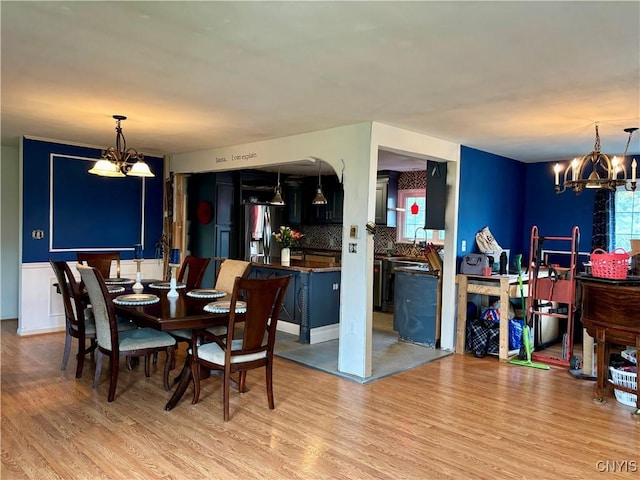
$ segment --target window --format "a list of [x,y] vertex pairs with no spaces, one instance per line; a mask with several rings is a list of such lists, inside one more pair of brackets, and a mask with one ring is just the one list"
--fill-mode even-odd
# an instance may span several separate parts
[[[398,207],[405,211],[398,211],[397,232],[397,241],[401,243],[413,243],[415,238],[416,241],[425,241],[436,244],[444,244],[445,230],[424,230],[426,210],[426,198],[424,189],[398,190]],[[417,206],[417,214],[412,214],[412,206]]]
[[615,221],[614,248],[622,248],[626,251],[631,251],[630,239],[640,238],[640,191],[633,192],[622,189],[616,192],[615,201]]

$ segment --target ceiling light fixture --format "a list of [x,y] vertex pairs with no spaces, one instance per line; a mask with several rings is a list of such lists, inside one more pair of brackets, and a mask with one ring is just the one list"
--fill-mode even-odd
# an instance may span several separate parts
[[600,138],[597,122],[595,128],[595,143],[593,151],[579,159],[575,158],[564,170],[563,183],[560,185],[560,175],[562,168],[557,162],[554,167],[555,185],[555,193],[562,193],[568,188],[573,189],[579,195],[584,188],[596,189],[605,188],[613,191],[622,186],[629,191],[635,191],[637,180],[637,163],[635,158],[631,163],[631,178],[627,178],[627,171],[624,163],[633,133],[639,129],[635,127],[626,128],[623,130],[629,134],[622,159],[615,156],[611,159],[600,151]]
[[[97,161],[89,173],[107,177],[124,177],[125,175],[143,177],[155,177],[148,165],[144,160],[144,155],[138,152],[133,148],[127,148],[125,138],[121,126],[121,121],[126,120],[127,116],[117,115],[112,115],[116,122],[116,147],[111,146],[102,151],[101,159]],[[129,163],[129,160],[134,160],[136,163]]]
[[275,188],[275,192],[274,196],[269,203],[276,206],[281,206],[285,205],[285,203],[281,195],[280,174],[280,168],[278,168],[277,185]]
[[316,194],[312,201],[312,205],[325,205],[328,203],[322,191],[321,176],[321,166],[322,160],[316,157],[312,157],[318,162],[318,185],[316,190]]

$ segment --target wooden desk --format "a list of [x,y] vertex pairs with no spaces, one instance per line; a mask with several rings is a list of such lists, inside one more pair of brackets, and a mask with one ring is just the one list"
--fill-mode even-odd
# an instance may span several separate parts
[[[607,380],[609,375],[608,368],[611,344],[624,345],[634,345],[640,351],[640,277],[626,280],[614,280],[602,279],[578,275],[577,280],[582,296],[582,321],[587,331],[597,342],[596,352],[597,358],[597,381],[594,401],[605,403],[604,395],[610,386]],[[630,388],[622,390],[636,394],[636,410],[635,415],[640,415],[640,382],[636,382],[637,386],[635,393]]]
[[[468,294],[479,294],[499,297],[500,302],[499,360],[506,362],[509,358],[509,329],[508,315],[510,297],[520,297],[517,275],[493,275],[489,277],[482,276],[457,274],[456,279],[458,290],[457,327],[456,344],[456,354],[462,354],[466,353],[466,322]],[[522,278],[525,290],[523,295],[527,296],[527,278]]]

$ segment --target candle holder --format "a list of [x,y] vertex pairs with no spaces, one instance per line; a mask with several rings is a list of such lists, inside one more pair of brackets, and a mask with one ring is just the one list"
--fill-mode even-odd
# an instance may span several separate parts
[[141,269],[141,263],[145,260],[141,259],[134,259],[134,263],[135,261],[137,265],[136,277],[136,281],[132,287],[133,292],[136,293],[140,293],[142,292],[144,288],[141,282],[142,278]]
[[171,269],[170,288],[169,292],[167,293],[167,297],[171,299],[172,298],[177,298],[179,295],[176,288],[177,283],[176,280],[176,268],[180,266],[179,264],[169,264],[169,265]]

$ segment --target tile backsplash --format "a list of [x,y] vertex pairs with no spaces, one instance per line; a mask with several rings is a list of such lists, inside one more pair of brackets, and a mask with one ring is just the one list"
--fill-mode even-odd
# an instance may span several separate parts
[[[342,242],[343,226],[339,225],[304,225],[299,228],[304,236],[299,246],[309,248],[338,250],[342,250]],[[422,250],[418,247],[411,244],[396,243],[397,235],[397,228],[382,226],[377,226],[374,238],[374,254],[386,254],[390,245],[392,248],[391,255],[411,256],[422,255]],[[426,188],[426,171],[412,171],[410,172],[402,172],[398,179],[398,188],[403,189]],[[360,234],[365,234],[364,225]]]
[[[300,231],[304,235],[299,245],[300,247],[321,249],[338,250],[342,250],[342,231],[343,227],[339,225],[305,225],[300,227]],[[387,254],[387,249],[391,244],[392,250],[390,254],[404,256],[418,256],[422,255],[422,249],[411,244],[396,243],[396,228],[381,226],[377,226],[374,238],[374,254]]]

